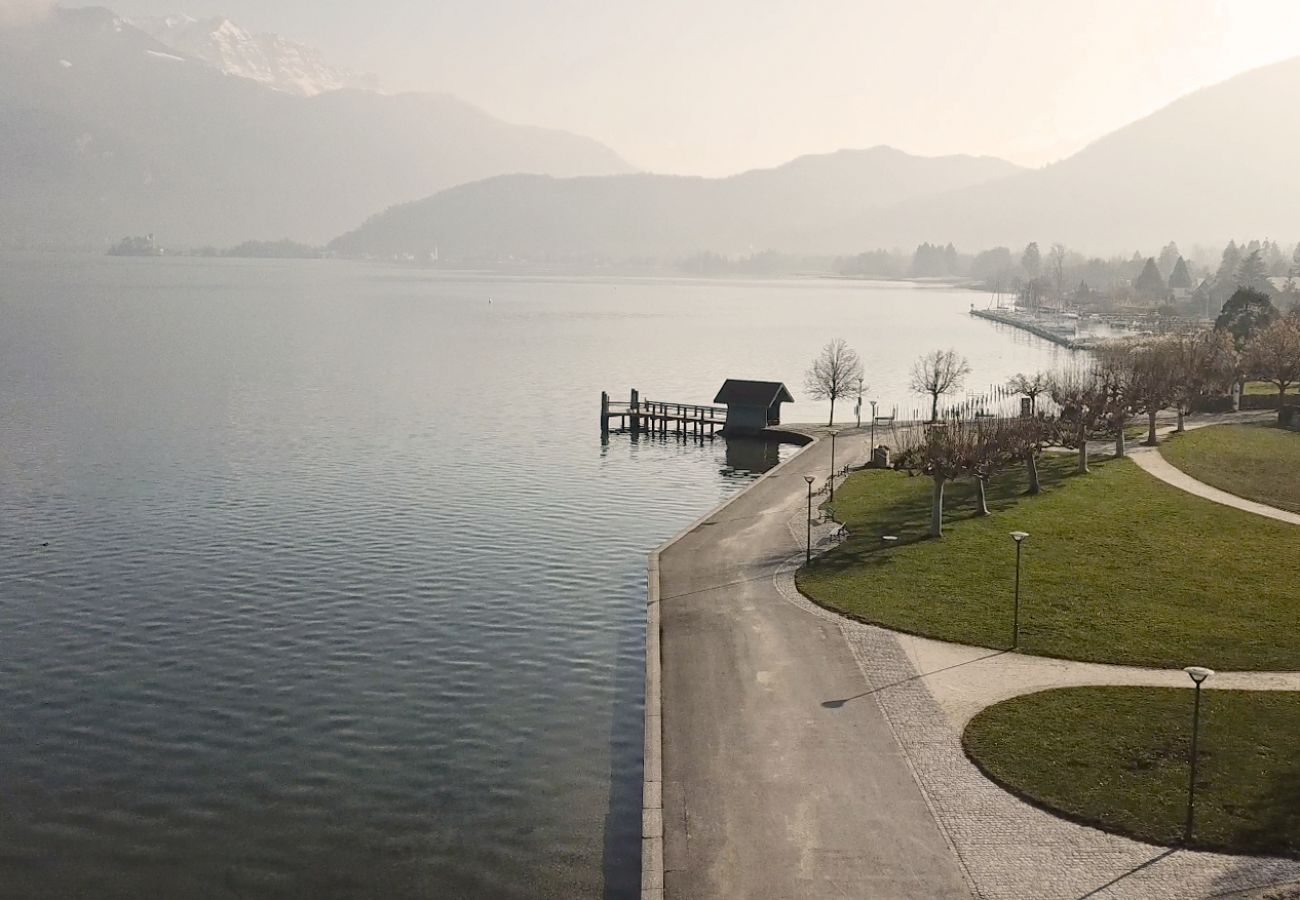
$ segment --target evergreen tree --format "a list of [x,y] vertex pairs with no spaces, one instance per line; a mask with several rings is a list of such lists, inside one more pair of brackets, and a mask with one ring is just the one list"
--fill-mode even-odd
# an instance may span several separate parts
[[1223,251],[1220,264],[1213,279],[1213,298],[1218,303],[1223,303],[1237,289],[1236,275],[1243,258],[1243,254],[1235,241],[1230,241]]
[[1288,274],[1295,278],[1300,278],[1300,242],[1297,242],[1292,257],[1292,264]]
[[1224,285],[1232,282],[1241,263],[1243,255],[1234,241],[1230,241],[1222,253],[1221,262],[1215,276],[1215,285]]
[[1236,273],[1236,283],[1238,287],[1244,287],[1267,294],[1271,294],[1273,289],[1272,283],[1269,279],[1267,268],[1261,256],[1261,251],[1257,249],[1252,251],[1242,261]]
[[1138,251],[1135,250],[1127,265],[1128,277],[1131,280],[1135,280],[1145,266],[1146,258]]
[[1178,260],[1182,258],[1176,243],[1172,241],[1161,250],[1157,263],[1162,276],[1169,277],[1173,272]]
[[1180,255],[1178,256],[1169,279],[1169,287],[1172,289],[1191,289],[1193,285],[1191,275],[1184,258]]
[[1164,296],[1167,292],[1166,284],[1157,266],[1155,258],[1148,258],[1141,273],[1135,281],[1134,286],[1139,293],[1153,297]]
[[1022,265],[1025,271],[1030,278],[1037,278],[1041,271],[1041,256],[1037,242],[1031,242],[1026,247],[1022,256]]
[[1225,331],[1232,335],[1235,344],[1240,351],[1257,334],[1278,318],[1278,313],[1267,294],[1244,287],[1234,292],[1224,305],[1215,325],[1216,330]]
[[945,247],[943,253],[943,259],[947,275],[954,275],[958,273],[960,267],[959,256],[955,246],[950,242]]

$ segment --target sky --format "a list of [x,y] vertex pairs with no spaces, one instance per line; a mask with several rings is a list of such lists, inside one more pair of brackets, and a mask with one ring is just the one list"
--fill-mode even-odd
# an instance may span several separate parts
[[[854,0],[416,0],[69,0],[64,5],[107,5],[124,15],[225,15],[254,31],[271,31],[321,47],[336,64],[377,74],[387,90],[428,90],[453,94],[509,121],[567,129],[605,142],[638,167],[660,172],[718,175],[779,164],[800,155],[884,144],[922,155],[988,154],[1033,167],[1051,162],[1197,88],[1261,65],[1300,55],[1300,3],[1295,0]],[[43,0],[0,0],[1,5],[32,5]]]

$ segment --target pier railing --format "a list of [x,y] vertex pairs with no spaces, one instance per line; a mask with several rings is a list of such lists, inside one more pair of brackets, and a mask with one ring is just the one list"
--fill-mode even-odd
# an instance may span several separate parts
[[643,399],[634,388],[627,402],[611,401],[607,392],[602,392],[600,422],[602,435],[607,435],[611,429],[611,422],[617,422],[618,430],[639,434],[675,434],[682,437],[711,438],[726,424],[727,407]]

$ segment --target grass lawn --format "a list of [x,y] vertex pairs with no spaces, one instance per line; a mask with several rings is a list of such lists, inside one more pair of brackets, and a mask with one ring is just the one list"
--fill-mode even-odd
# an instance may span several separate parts
[[[927,538],[931,480],[892,471],[865,471],[854,475],[837,492],[833,513],[851,530],[847,541],[796,574],[799,588],[817,603],[865,621],[945,640],[1005,649],[1011,643],[1015,549],[1008,532],[1022,529],[1030,534],[1023,547],[1020,650],[1030,653],[1091,661],[1165,667],[1199,664],[1219,669],[1300,670],[1300,528],[1196,498],[1156,480],[1127,460],[1094,462],[1090,475],[1073,475],[1074,454],[1045,457],[1040,466],[1044,492],[1036,497],[1023,496],[1025,473],[1017,469],[994,479],[989,491],[991,516],[974,517],[972,484],[949,485],[944,538]],[[900,536],[897,547],[886,549],[878,538],[886,533]]]
[[[1186,812],[1193,691],[1168,688],[1089,687],[1052,690],[1020,697],[986,708],[972,719],[962,739],[967,753],[980,768],[999,784],[1063,815],[1141,839],[1162,844],[1181,843]],[[1300,754],[1295,752],[1296,735],[1300,735],[1300,693],[1222,690],[1203,690],[1197,776],[1195,846],[1210,849],[1300,857]]]
[[[1245,383],[1243,391],[1244,395],[1263,395],[1276,396],[1278,393],[1278,386],[1269,382],[1259,381],[1253,381]],[[1293,388],[1288,391],[1288,396],[1292,396],[1295,389]]]
[[1300,433],[1263,423],[1209,426],[1174,436],[1162,446],[1162,455],[1172,464],[1198,480],[1245,498],[1295,512],[1300,512]]

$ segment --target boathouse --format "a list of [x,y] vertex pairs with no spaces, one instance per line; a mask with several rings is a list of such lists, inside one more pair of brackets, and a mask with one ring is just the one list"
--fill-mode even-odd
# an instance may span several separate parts
[[713,402],[726,405],[727,411],[723,434],[755,433],[766,427],[780,424],[780,405],[785,402],[793,402],[793,397],[783,383],[735,379],[726,379]]

